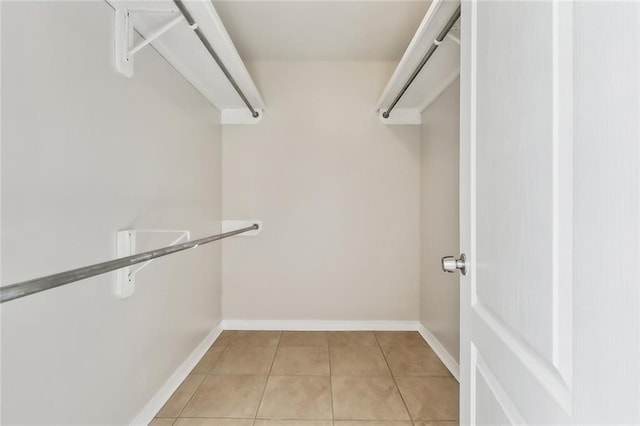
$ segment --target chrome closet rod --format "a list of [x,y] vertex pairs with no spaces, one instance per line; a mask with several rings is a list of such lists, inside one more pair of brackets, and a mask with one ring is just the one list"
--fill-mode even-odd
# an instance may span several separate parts
[[447,34],[461,15],[461,6],[459,6],[450,18],[429,49],[399,93],[386,111],[382,115],[385,119],[389,117],[390,113],[421,71],[422,69],[443,41]]
[[194,20],[190,13],[186,8],[181,0],[174,0],[174,2],[186,20],[189,26],[193,30],[207,50],[231,84],[251,113],[252,117],[256,118],[260,115],[252,106],[224,64],[200,29],[198,24]]
[[25,281],[0,288],[0,303],[3,303],[84,279],[119,269],[192,248],[246,232],[259,229],[259,224],[253,224],[252,226],[175,245],[152,250],[137,254],[100,263],[34,279]]

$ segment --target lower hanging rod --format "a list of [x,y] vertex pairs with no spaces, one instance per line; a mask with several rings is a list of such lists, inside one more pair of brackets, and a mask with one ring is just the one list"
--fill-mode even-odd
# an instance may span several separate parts
[[385,119],[389,117],[390,113],[407,90],[420,73],[422,69],[430,59],[455,23],[461,15],[461,6],[459,6],[447,22],[445,26],[439,34],[425,55],[412,73],[408,80],[393,101],[389,107],[381,116]]
[[181,0],[174,0],[174,2],[186,20],[189,26],[197,36],[233,87],[251,113],[253,118],[259,117],[259,112],[255,110],[238,85],[234,79],[201,30]]
[[100,263],[71,270],[6,286],[0,288],[0,303],[6,302],[65,285],[77,281],[123,268],[182,251],[186,250],[246,232],[259,229],[258,223],[251,226],[175,245],[152,250],[137,254]]

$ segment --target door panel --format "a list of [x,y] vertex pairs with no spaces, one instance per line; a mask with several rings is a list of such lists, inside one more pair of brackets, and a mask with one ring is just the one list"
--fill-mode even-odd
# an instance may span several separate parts
[[520,340],[495,317],[481,305],[475,305],[472,314],[472,333],[474,337],[473,343],[483,363],[485,371],[490,374],[504,391],[499,400],[506,406],[512,406],[510,418],[525,419],[525,423],[532,424],[567,423],[571,409],[571,395],[554,369],[548,362]]
[[461,168],[469,171],[461,173],[461,245],[471,260],[470,273],[461,280],[461,383],[461,422],[489,424],[495,422],[542,424],[570,422],[571,416],[571,243],[571,157],[572,150],[571,63],[564,58],[571,56],[571,5],[549,0],[522,2],[473,1],[463,3],[461,85],[463,89],[461,116]]
[[483,304],[506,326],[543,356],[552,360],[552,300],[553,296],[552,273],[553,238],[552,231],[552,103],[551,6],[549,2],[479,2],[478,7],[477,56],[476,199],[476,292],[477,302]]

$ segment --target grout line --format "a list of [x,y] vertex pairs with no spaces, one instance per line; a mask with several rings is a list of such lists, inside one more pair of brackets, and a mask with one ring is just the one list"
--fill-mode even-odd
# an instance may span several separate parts
[[278,341],[277,342],[273,356],[272,362],[268,371],[264,386],[254,418],[253,424],[255,425],[257,418],[266,390],[269,380],[277,354],[282,336],[282,331],[279,331]]
[[402,401],[406,411],[412,424],[414,423],[414,420],[409,409],[404,397],[401,392],[397,383],[396,378],[389,364],[389,362],[380,344],[377,336],[374,331],[374,336],[378,345],[379,350],[381,351],[386,364],[389,370],[392,379],[394,383]]
[[[185,404],[180,411],[174,422],[177,422],[177,419],[181,418],[184,411],[193,398],[209,375],[209,373],[215,365],[221,358],[227,349],[229,345],[228,344],[224,346],[223,350],[219,356],[207,372],[203,374],[204,377],[193,393]],[[215,340],[209,348],[208,348],[203,357],[207,355],[208,351],[211,350],[216,341]],[[189,376],[191,372],[190,372],[185,379],[186,380]],[[180,384],[184,383],[184,381]]]
[[[205,376],[194,392],[180,411],[178,415],[175,419],[174,423],[176,423],[178,419],[182,417],[182,414],[186,408],[200,388],[209,375],[215,365],[222,357],[226,351],[230,344],[234,339],[237,334],[234,331],[234,338],[230,339],[229,343],[225,344],[221,353],[211,367],[207,372],[203,374]],[[216,342],[224,332],[224,329],[223,331],[207,350],[203,356],[206,356],[207,352],[212,349]],[[191,372],[186,376],[188,377]]]
[[214,375],[212,372],[215,366],[222,358],[227,350],[229,346],[229,344],[228,344],[224,346],[222,351],[216,360],[212,365],[207,371],[205,374],[206,375]]
[[175,419],[174,423],[176,422],[178,418],[180,418],[182,414],[186,408],[200,388],[206,379],[208,375],[204,374],[203,373],[203,378],[192,394],[182,408]]
[[[308,418],[302,419],[295,417],[260,417],[255,420],[281,421],[286,421],[288,422],[295,421],[304,423],[309,422],[331,422],[333,421],[325,418]],[[247,418],[225,417],[201,417],[197,419],[210,419],[212,418],[217,419],[250,420]],[[360,422],[365,421],[369,421],[375,423],[388,422],[388,420],[379,420],[357,419],[353,420]],[[350,420],[344,420],[347,421],[352,421]]]
[[[209,375],[213,369],[233,342],[238,339],[237,333],[225,344],[221,353],[207,373],[202,374],[204,377],[202,381],[197,387],[180,411],[177,417],[173,418],[173,425],[181,418],[186,418],[182,414]],[[256,412],[253,419],[247,418],[247,420],[253,420],[253,426],[257,423],[259,410],[263,400],[269,380],[272,375],[273,368],[278,351],[281,344],[283,332],[278,330],[279,335],[269,370],[267,374],[265,382]],[[410,411],[404,397],[399,388],[396,378],[390,366],[389,362],[376,334],[374,330],[373,334],[378,348],[382,354],[395,386],[400,396],[406,411],[409,416],[409,422],[414,425],[417,420],[413,419]],[[332,417],[331,422],[334,426],[336,425],[333,386],[332,380],[334,378],[331,360],[331,347],[329,343],[329,336],[327,331],[327,347],[329,359],[329,373]],[[450,377],[448,376],[406,376],[407,377]],[[315,375],[300,375],[311,377],[323,377]],[[217,343],[214,341],[207,352]],[[395,347],[386,345],[385,347]],[[398,377],[406,377],[404,376],[397,376]]]

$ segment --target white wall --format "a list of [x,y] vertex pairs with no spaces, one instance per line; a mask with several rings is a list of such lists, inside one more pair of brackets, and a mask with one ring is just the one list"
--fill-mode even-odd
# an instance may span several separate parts
[[421,258],[420,319],[422,323],[438,340],[455,360],[459,362],[459,274],[444,273],[441,268],[441,258],[448,255],[459,256],[459,155],[460,93],[459,82],[457,78],[422,114],[421,213]]
[[223,303],[225,319],[306,320],[418,320],[420,131],[419,126],[384,126],[374,111],[377,99],[393,70],[394,64],[384,62],[260,62],[248,66],[267,104],[262,122],[255,126],[225,126],[223,130],[223,204],[225,219],[254,218],[264,220],[264,229],[259,238],[238,238],[223,243]]
[[[116,230],[131,228],[190,229],[194,238],[219,231],[221,208],[221,138],[218,113],[151,48],[136,55],[135,77],[128,81],[113,70],[113,10],[104,2],[2,2],[2,284],[6,284],[114,258]],[[220,320],[220,244],[214,244],[158,260],[138,275],[136,294],[122,302],[112,294],[113,273],[97,277],[2,305],[2,424],[127,424]],[[159,239],[152,244],[163,245],[168,241]]]

